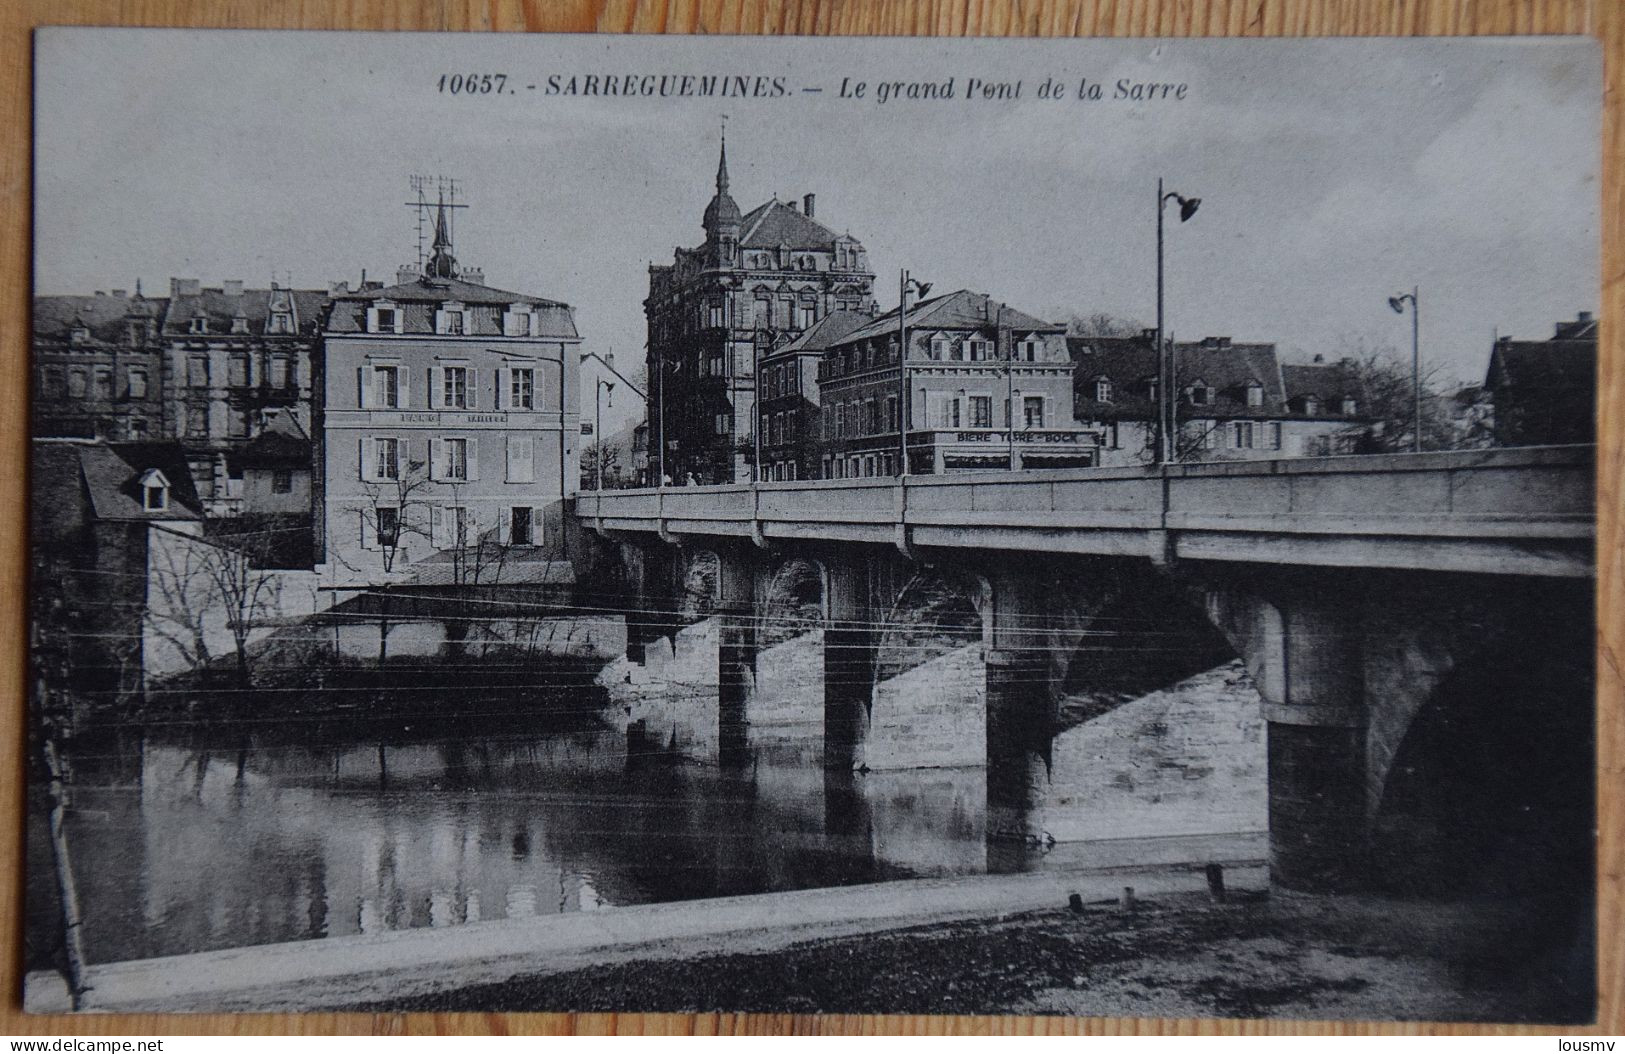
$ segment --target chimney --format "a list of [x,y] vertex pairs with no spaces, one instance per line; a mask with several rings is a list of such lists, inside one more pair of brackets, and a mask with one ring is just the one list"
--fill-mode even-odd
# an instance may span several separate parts
[[1232,345],[1232,340],[1228,337],[1217,338],[1217,347],[1220,349],[1229,349]]
[[809,218],[813,218],[815,214],[815,194],[811,193],[806,193],[803,199],[803,212]]
[[114,289],[110,292],[112,297],[122,299],[127,297],[127,290],[123,289]]
[[1204,337],[1201,342],[1201,346],[1205,349],[1210,350],[1215,350],[1222,346],[1220,342],[1220,338],[1214,337]]
[[1589,311],[1579,311],[1577,315],[1577,321],[1584,323],[1590,323],[1593,319],[1593,313]]
[[178,278],[172,277],[170,283],[171,297],[175,298],[183,296],[196,296],[200,294],[201,283],[199,279],[189,278]]
[[1315,364],[1324,364],[1325,359],[1323,354],[1317,352],[1313,357],[1312,362]]
[[1154,347],[1157,337],[1157,330],[1154,328],[1143,328],[1140,333],[1140,337],[1144,342],[1151,343]]
[[241,296],[243,292],[244,281],[240,279],[233,280],[224,280],[222,283],[222,290],[224,295],[229,296]]
[[347,280],[345,281],[330,282],[328,286],[328,292],[330,296],[344,294],[349,291]]
[[417,266],[413,265],[402,265],[397,269],[396,284],[403,285],[415,281],[421,276],[421,272]]
[[787,203],[790,210],[794,212],[799,212],[799,208],[798,203],[792,200]]

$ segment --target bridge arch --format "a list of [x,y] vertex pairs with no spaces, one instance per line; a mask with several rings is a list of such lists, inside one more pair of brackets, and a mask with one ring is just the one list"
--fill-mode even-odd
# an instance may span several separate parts
[[759,643],[764,649],[823,627],[829,616],[828,589],[828,571],[820,561],[802,556],[791,556],[779,562],[766,577],[762,589],[759,618]]
[[[1488,635],[1460,656],[1414,710],[1385,767],[1371,771],[1375,784],[1370,827],[1371,873],[1376,885],[1410,896],[1508,895],[1551,894],[1573,906],[1594,883],[1594,680],[1589,611],[1583,604],[1538,607],[1542,617]],[[1381,754],[1376,734],[1367,753]]]
[[721,596],[722,560],[714,549],[698,548],[685,552],[685,558],[679,566],[679,611],[684,617],[697,620],[709,617],[717,611]]
[[876,681],[891,679],[958,649],[977,643],[985,645],[991,642],[993,610],[991,583],[979,574],[929,565],[914,572],[899,592],[880,625],[875,662]]

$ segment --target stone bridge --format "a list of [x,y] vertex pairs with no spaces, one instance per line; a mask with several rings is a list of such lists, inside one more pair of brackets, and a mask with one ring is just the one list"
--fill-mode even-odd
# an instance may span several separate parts
[[[987,767],[989,833],[1030,840],[1044,837],[1043,796],[1061,695],[1097,683],[1172,684],[1215,656],[1242,658],[1265,705],[1271,869],[1278,883],[1307,890],[1404,883],[1453,857],[1463,868],[1535,853],[1548,870],[1589,874],[1592,803],[1594,450],[1583,446],[1111,469],[1038,471],[582,493],[575,513],[599,537],[586,578],[628,611],[630,656],[700,615],[715,618],[716,754],[724,764],[745,760],[744,700],[764,644],[815,627],[822,630],[824,765],[839,770],[870,768],[888,704],[879,685],[961,648],[978,661],[985,741],[974,748]],[[884,751],[907,740],[888,732]]]

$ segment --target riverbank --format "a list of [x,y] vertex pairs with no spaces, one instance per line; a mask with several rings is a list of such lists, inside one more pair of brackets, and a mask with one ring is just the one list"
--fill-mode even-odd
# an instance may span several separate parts
[[367,1004],[369,1010],[492,1011],[605,1011],[966,1014],[1012,1013],[1081,1016],[1417,1020],[1580,1024],[1593,1017],[1593,947],[1546,926],[1529,904],[1437,904],[1369,897],[1318,897],[1249,889],[1216,904],[1205,893],[1175,892],[1140,900],[1132,912],[1109,900],[1086,904],[1081,912],[1060,908],[903,928],[879,934],[810,940],[772,951],[637,959],[587,968],[542,973],[415,998]]

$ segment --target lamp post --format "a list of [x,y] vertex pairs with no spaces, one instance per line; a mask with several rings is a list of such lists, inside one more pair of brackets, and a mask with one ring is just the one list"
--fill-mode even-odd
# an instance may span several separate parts
[[1163,180],[1159,177],[1157,193],[1157,313],[1158,397],[1157,444],[1156,459],[1160,465],[1173,461],[1174,445],[1173,421],[1174,414],[1172,354],[1164,339],[1164,216],[1166,203],[1172,200],[1179,202],[1181,224],[1187,221],[1197,212],[1201,198],[1187,198],[1175,192],[1165,192]]
[[899,324],[899,397],[898,417],[899,439],[899,465],[897,475],[908,476],[909,470],[908,434],[912,419],[911,406],[912,402],[908,363],[907,306],[909,293],[913,290],[921,299],[929,292],[931,285],[911,278],[908,270],[900,270]]
[[760,342],[752,340],[752,398],[753,420],[752,436],[753,448],[752,482],[755,484],[761,482],[761,429],[762,423],[761,394],[762,388],[760,372]]
[[[602,393],[608,392],[612,401],[615,384],[598,376],[596,380],[595,393],[595,490],[601,492],[603,481],[604,439],[601,425]],[[613,353],[603,360],[613,370]]]
[[1419,360],[1419,287],[1413,286],[1413,291],[1390,297],[1387,303],[1396,314],[1404,314],[1406,302],[1410,305],[1412,319],[1413,353],[1413,433],[1412,452],[1420,452],[1422,440],[1422,417]]

